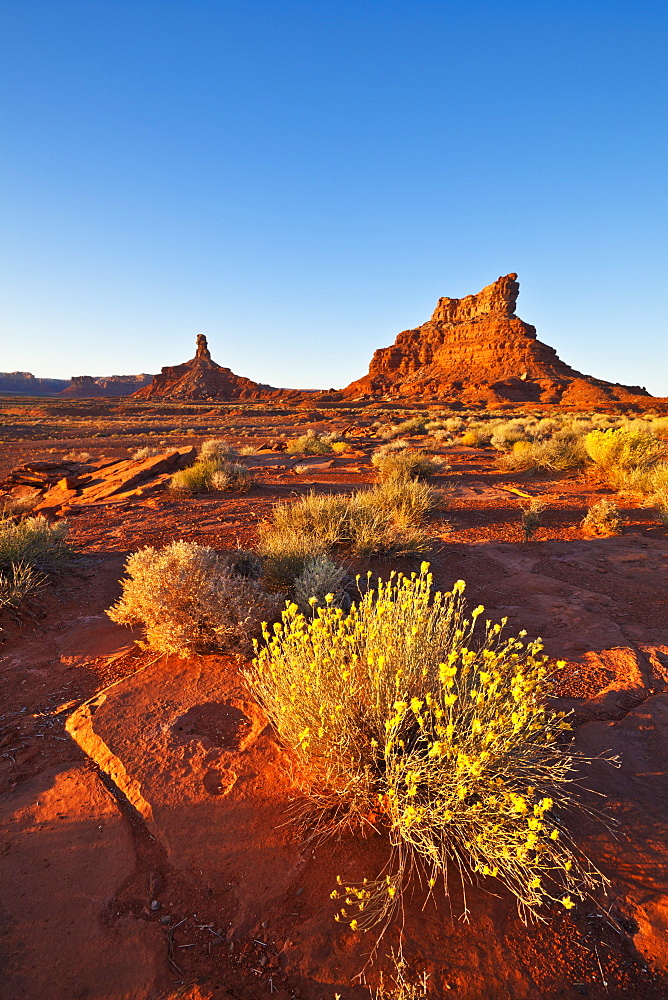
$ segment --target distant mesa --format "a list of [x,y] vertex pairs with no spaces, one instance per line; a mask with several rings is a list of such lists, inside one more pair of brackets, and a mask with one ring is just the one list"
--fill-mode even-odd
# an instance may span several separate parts
[[133,393],[135,398],[146,398],[159,397],[184,400],[206,400],[261,399],[280,398],[299,394],[285,390],[277,389],[271,386],[257,383],[245,377],[236,375],[228,368],[222,367],[212,360],[205,335],[197,334],[197,350],[194,358],[182,365],[163,367],[161,373],[154,376],[150,384]]
[[153,376],[149,374],[95,377],[91,376],[76,376],[70,379],[39,378],[28,372],[0,372],[0,393],[7,393],[15,395],[44,396],[61,396],[67,398],[85,398],[105,396],[117,397],[130,395],[139,388],[151,382]]
[[70,398],[113,397],[129,396],[142,387],[151,383],[154,375],[142,373],[136,376],[110,376],[104,377],[76,376],[71,379],[70,383],[59,395]]
[[476,294],[461,298],[440,298],[430,320],[419,327],[401,332],[392,346],[374,352],[368,375],[348,385],[342,394],[347,398],[384,397],[428,398],[469,404],[554,403],[585,407],[600,404],[631,401],[638,396],[649,397],[644,387],[613,384],[578,372],[561,361],[553,348],[537,340],[535,328],[514,315],[520,286],[515,273],[499,278]]

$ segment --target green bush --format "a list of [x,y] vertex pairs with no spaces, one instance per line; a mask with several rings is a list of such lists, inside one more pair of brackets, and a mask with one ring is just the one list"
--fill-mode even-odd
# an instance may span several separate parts
[[502,639],[500,624],[478,628],[482,607],[466,615],[462,580],[448,594],[434,593],[427,563],[418,575],[396,576],[365,590],[347,615],[331,601],[307,617],[292,603],[283,614],[283,624],[266,631],[248,679],[283,741],[296,756],[303,779],[303,825],[316,840],[349,829],[384,831],[394,849],[383,872],[333,890],[332,897],[343,901],[338,917],[360,931],[386,922],[397,907],[409,878],[416,872],[427,893],[441,876],[447,893],[449,869],[496,877],[516,896],[521,911],[532,911],[551,899],[571,908],[580,893],[603,880],[572,845],[566,827],[576,773],[576,754],[560,740],[569,724],[546,704],[553,677],[538,642],[524,644],[523,637]]

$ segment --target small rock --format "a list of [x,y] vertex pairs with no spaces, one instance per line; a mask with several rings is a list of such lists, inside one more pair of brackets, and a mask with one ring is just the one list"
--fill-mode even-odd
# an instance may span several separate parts
[[152,911],[156,911],[160,909],[161,905],[160,901],[156,900],[152,900],[150,906],[150,907]]
[[164,925],[166,925],[170,923],[172,919],[170,915],[164,915],[160,917],[160,923]]

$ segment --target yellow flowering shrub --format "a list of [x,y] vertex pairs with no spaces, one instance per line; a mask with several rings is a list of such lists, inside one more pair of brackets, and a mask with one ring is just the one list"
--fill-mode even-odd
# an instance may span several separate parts
[[353,885],[338,884],[331,897],[343,901],[337,918],[362,931],[389,918],[416,863],[430,889],[453,865],[465,879],[473,873],[498,878],[517,898],[521,912],[534,911],[545,901],[556,900],[568,908],[581,892],[603,880],[570,841],[565,825],[566,807],[577,804],[571,793],[575,756],[563,742],[569,721],[546,705],[553,674],[539,643],[502,635],[503,624],[481,623],[482,606],[467,615],[461,580],[447,593],[433,593],[427,562],[416,575],[396,575],[365,590],[347,614],[331,601],[306,617],[291,603],[259,649],[248,678],[283,740],[293,750],[307,775],[304,820],[318,838],[346,827],[385,827],[392,847],[392,859],[382,876]]

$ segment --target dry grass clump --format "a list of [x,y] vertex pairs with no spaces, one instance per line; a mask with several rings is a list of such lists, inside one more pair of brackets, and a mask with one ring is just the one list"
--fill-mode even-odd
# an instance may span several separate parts
[[312,492],[291,504],[278,504],[274,507],[271,520],[261,527],[261,538],[258,550],[268,562],[270,574],[274,580],[289,573],[289,566],[298,567],[299,574],[304,566],[298,561],[339,547],[360,555],[407,555],[427,551],[428,538],[424,530],[425,518],[437,505],[436,493],[425,484],[412,480],[390,480],[367,490],[360,490],[351,494],[318,495]]
[[347,614],[329,601],[310,618],[291,603],[284,612],[282,624],[266,631],[248,679],[283,741],[295,753],[304,775],[302,823],[319,840],[347,828],[384,829],[392,847],[391,859],[382,873],[333,890],[332,896],[343,903],[337,918],[362,931],[390,919],[410,876],[416,872],[428,893],[439,877],[448,892],[448,874],[453,865],[465,881],[473,872],[499,879],[516,897],[521,912],[534,911],[545,902],[559,901],[569,909],[580,894],[603,881],[571,842],[566,827],[578,757],[561,739],[571,725],[547,706],[553,676],[539,643],[501,637],[503,624],[478,626],[482,606],[467,615],[460,580],[448,594],[434,593],[426,562],[419,574],[391,576],[388,582],[369,587]]
[[218,439],[209,439],[203,442],[200,448],[199,458],[203,461],[223,461],[234,457],[237,453],[236,449],[224,439],[220,438]]
[[41,589],[45,581],[45,573],[59,569],[71,558],[72,550],[66,541],[67,531],[66,521],[51,525],[42,514],[37,516],[15,521],[11,516],[0,516],[0,609],[17,606]]
[[224,461],[219,463],[218,468],[211,474],[211,488],[215,490],[226,491],[246,491],[253,485],[254,481],[250,472],[246,466],[237,463],[227,462]]
[[144,446],[132,452],[131,457],[133,460],[142,461],[161,454],[164,454],[166,448],[153,448],[148,446]]
[[43,575],[24,562],[12,564],[6,571],[0,571],[0,610],[11,607],[17,607],[40,589],[44,581]]
[[497,461],[502,467],[511,471],[550,472],[558,472],[584,467],[587,458],[583,438],[567,430],[563,430],[544,440],[527,441],[523,440],[515,442],[511,451],[502,454]]
[[468,447],[486,447],[490,442],[492,434],[492,428],[481,424],[469,424],[466,431],[462,435],[459,440],[459,444]]
[[198,460],[194,465],[174,473],[169,483],[169,488],[181,492],[193,494],[216,490],[232,490],[245,491],[253,485],[253,480],[249,471],[245,466],[222,459],[215,459]]
[[372,464],[377,468],[381,481],[392,480],[405,480],[419,478],[427,478],[439,469],[439,463],[433,460],[432,456],[421,450],[388,451],[381,447],[372,456]]
[[344,441],[343,443],[335,433],[325,434],[318,434],[312,429],[308,429],[305,434],[287,441],[287,452],[293,454],[326,454],[336,451],[346,450],[348,447]]
[[72,451],[63,456],[63,461],[84,464],[88,462],[92,459],[92,455],[89,453],[84,451],[80,452]]
[[414,417],[401,422],[399,424],[383,425],[378,429],[378,436],[387,440],[404,435],[409,436],[426,434],[426,424],[429,418],[421,417]]
[[626,520],[615,503],[606,499],[601,499],[590,507],[580,525],[585,529],[603,535],[618,534]]
[[72,555],[72,550],[66,540],[68,530],[67,523],[63,521],[51,525],[42,514],[16,521],[9,517],[0,518],[0,571],[4,572],[11,571],[13,566],[24,566],[46,571],[59,569]]
[[141,625],[145,630],[147,645],[160,653],[186,655],[192,652],[206,652],[234,649],[248,650],[253,635],[258,632],[262,621],[269,621],[279,613],[277,599],[263,592],[257,583],[247,578],[233,575],[229,568],[213,549],[190,542],[176,541],[159,550],[149,546],[130,555],[125,566],[126,576],[122,581],[122,595],[118,602],[105,613],[114,621],[126,625]]

